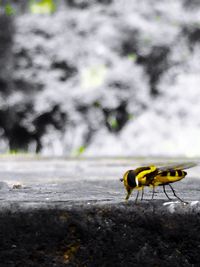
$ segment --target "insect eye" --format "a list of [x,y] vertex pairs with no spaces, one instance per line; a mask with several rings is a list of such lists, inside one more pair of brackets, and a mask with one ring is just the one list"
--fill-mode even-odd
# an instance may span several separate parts
[[122,182],[123,182],[123,178],[118,179]]
[[130,171],[128,174],[127,179],[128,185],[131,187],[136,187],[137,186],[136,181],[136,176],[134,172],[135,171]]

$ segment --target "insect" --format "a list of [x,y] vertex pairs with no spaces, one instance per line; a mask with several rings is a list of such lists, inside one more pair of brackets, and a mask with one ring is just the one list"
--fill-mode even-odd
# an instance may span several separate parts
[[184,203],[187,203],[177,196],[176,193],[171,184],[172,183],[176,182],[183,179],[187,174],[187,172],[183,170],[190,168],[191,168],[197,165],[197,163],[189,162],[190,163],[185,163],[168,166],[162,167],[157,167],[154,165],[144,167],[140,167],[133,170],[129,170],[125,172],[122,179],[120,179],[124,184],[127,194],[125,199],[128,200],[131,194],[134,189],[138,190],[136,198],[136,203],[139,195],[139,190],[143,190],[142,191],[141,201],[143,199],[144,189],[145,186],[153,187],[152,198],[153,199],[155,191],[155,187],[158,186],[162,186],[165,194],[168,199],[171,200],[171,199],[168,195],[165,189],[165,186],[168,185],[172,191],[174,196],[180,201]]

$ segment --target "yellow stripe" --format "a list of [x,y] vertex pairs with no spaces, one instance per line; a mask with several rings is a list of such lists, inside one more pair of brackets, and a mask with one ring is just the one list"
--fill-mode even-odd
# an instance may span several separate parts
[[167,175],[168,176],[162,176],[158,175],[154,178],[153,183],[156,186],[164,184],[171,183],[178,181],[184,178],[185,176],[186,175],[178,176],[170,176],[168,172]]
[[146,185],[146,178],[145,176],[150,173],[155,171],[157,168],[157,167],[153,165],[148,167],[151,169],[147,170],[144,170],[140,172],[137,176],[138,184],[145,185]]
[[140,172],[137,176],[138,179],[143,178],[145,175],[150,173],[156,170],[157,169],[156,166],[149,166],[150,169],[148,170],[144,170]]
[[[179,174],[177,170],[175,172],[175,176],[178,177],[179,177]],[[181,172],[182,174],[182,171]]]
[[127,178],[129,171],[127,171],[124,175],[124,180],[123,178],[124,182],[124,186],[127,188],[129,188],[129,187],[128,183]]

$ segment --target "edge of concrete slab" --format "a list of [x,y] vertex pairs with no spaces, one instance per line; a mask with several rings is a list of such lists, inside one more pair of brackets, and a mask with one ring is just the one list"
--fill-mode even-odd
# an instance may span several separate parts
[[146,201],[136,204],[131,201],[127,203],[104,202],[62,202],[44,203],[40,202],[16,203],[1,203],[0,208],[0,258],[1,266],[69,266],[138,266],[142,265],[147,266],[194,266],[200,262],[200,202],[190,202],[187,206],[181,203],[175,202],[168,203],[161,200]]

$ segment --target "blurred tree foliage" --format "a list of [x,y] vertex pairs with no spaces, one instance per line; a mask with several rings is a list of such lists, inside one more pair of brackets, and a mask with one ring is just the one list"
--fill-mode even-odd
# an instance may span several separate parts
[[8,4],[10,3],[6,4],[4,8],[5,12],[6,15],[11,16],[9,15],[14,15],[16,12],[15,8],[10,4]]
[[[27,0],[28,8],[32,14],[51,14],[56,11],[56,5],[55,0]],[[16,14],[16,10],[15,1],[9,0],[0,0],[0,9],[1,13],[3,13],[9,16],[14,15]]]
[[30,0],[29,5],[29,6],[31,13],[36,14],[50,14],[56,11],[56,5],[54,1],[55,0]]
[[9,15],[7,16],[13,15],[15,14],[15,10],[14,6],[9,2],[11,1],[0,0],[0,14],[4,14]]

